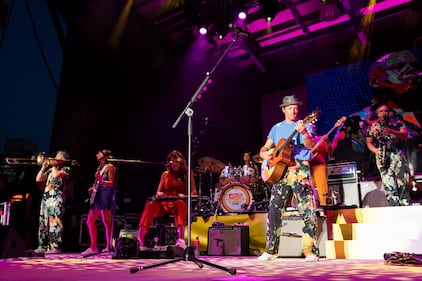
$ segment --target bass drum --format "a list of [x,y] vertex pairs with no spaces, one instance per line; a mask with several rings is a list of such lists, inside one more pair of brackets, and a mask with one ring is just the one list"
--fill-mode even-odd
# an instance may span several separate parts
[[233,182],[223,187],[220,197],[220,204],[223,211],[227,213],[236,213],[241,212],[248,211],[252,203],[252,194],[248,186],[238,182]]

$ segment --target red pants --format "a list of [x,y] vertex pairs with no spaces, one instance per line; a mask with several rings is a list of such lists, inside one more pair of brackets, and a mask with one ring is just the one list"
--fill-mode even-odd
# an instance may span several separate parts
[[177,200],[173,201],[148,201],[143,212],[139,223],[139,227],[144,227],[145,229],[149,229],[152,223],[154,218],[164,216],[168,214],[173,214],[174,216],[176,227],[183,226],[187,226],[187,206],[185,201],[181,200]]

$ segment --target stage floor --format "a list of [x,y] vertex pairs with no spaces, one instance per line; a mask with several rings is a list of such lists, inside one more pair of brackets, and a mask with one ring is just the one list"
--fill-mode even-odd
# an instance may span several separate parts
[[205,264],[201,268],[193,262],[184,260],[141,270],[134,273],[130,273],[130,269],[171,261],[171,259],[112,259],[111,253],[84,258],[76,253],[67,253],[65,254],[47,255],[43,257],[24,257],[0,259],[0,279],[4,281],[17,281],[30,280],[37,281],[62,280],[75,280],[79,281],[96,280],[106,281],[139,280],[233,280],[332,280],[340,281],[351,280],[396,280],[405,281],[422,280],[422,267],[414,266],[401,266],[385,265],[383,259],[375,260],[350,260],[340,259],[336,260],[322,259],[317,262],[306,262],[301,258],[279,258],[272,261],[258,261],[256,256],[197,256],[198,259],[226,268],[236,269],[236,274],[233,275],[224,270]]

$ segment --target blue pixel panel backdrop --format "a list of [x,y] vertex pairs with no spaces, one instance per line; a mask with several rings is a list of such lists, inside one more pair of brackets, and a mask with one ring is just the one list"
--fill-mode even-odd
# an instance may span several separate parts
[[[353,113],[358,112],[370,105],[373,95],[368,83],[368,71],[373,61],[368,60],[363,62],[351,65],[337,67],[326,71],[307,76],[308,105],[310,109],[320,108],[320,112],[319,119],[316,124],[318,135],[322,135],[328,132],[342,116],[348,116]],[[333,134],[329,135],[332,139]]]

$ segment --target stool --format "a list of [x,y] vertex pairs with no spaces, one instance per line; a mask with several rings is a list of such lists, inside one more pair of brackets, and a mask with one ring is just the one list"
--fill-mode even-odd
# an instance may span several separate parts
[[[166,215],[166,216],[155,218],[148,234],[151,234],[153,237],[149,235],[151,240],[149,244],[152,246],[155,244],[159,246],[164,246],[173,245],[176,243],[178,236],[177,229],[174,222],[174,215]],[[157,240],[158,237],[158,242],[153,239]]]

